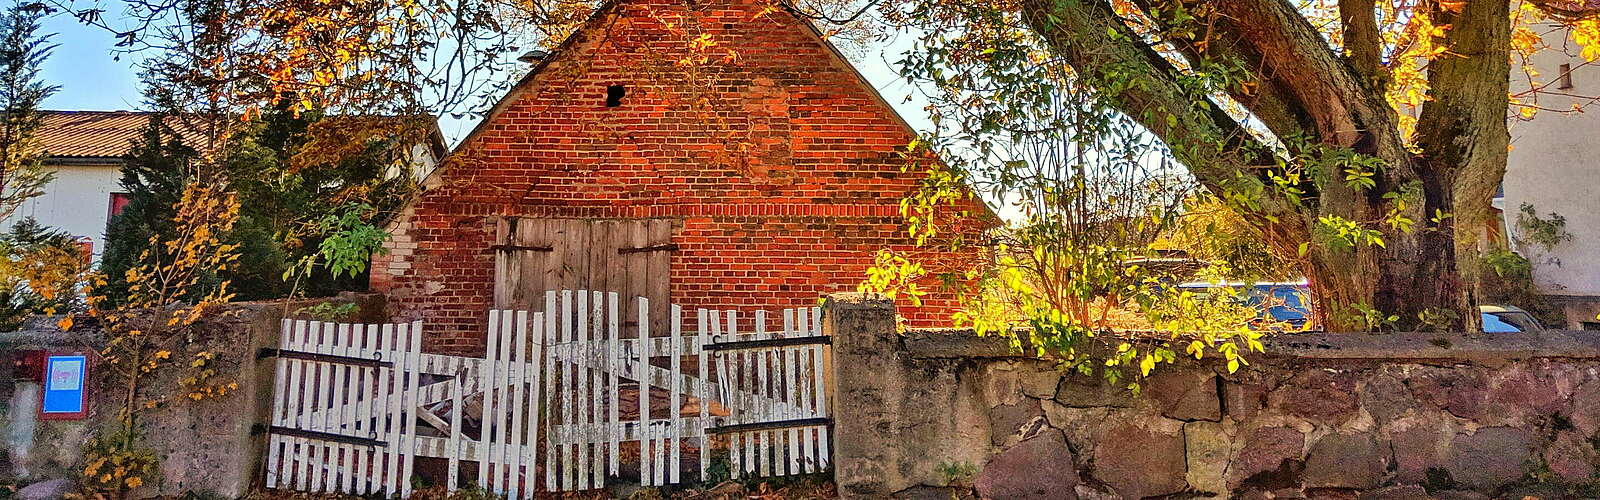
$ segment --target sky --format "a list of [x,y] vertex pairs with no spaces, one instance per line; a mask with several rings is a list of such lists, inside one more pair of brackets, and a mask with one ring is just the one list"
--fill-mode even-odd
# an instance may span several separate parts
[[[58,45],[42,67],[44,81],[60,86],[60,90],[44,102],[44,108],[54,110],[140,110],[145,108],[139,85],[136,64],[138,55],[124,55],[119,59],[111,52],[115,41],[105,30],[81,25],[74,17],[58,13],[46,20],[41,31],[56,34],[53,40]],[[896,75],[893,63],[910,44],[910,37],[902,35],[874,47],[847,52],[858,69],[879,91],[889,103],[920,132],[932,127],[924,108],[926,101],[919,98],[907,103],[905,97],[915,94],[914,87]],[[452,145],[471,131],[478,121],[475,117],[457,119],[444,117],[439,125]]]

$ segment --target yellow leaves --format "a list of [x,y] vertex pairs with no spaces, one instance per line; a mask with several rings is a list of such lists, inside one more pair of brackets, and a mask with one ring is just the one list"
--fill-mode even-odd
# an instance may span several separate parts
[[63,331],[67,331],[71,329],[74,324],[73,316],[69,315],[64,317],[60,320],[57,323],[58,328]]
[[1600,18],[1589,18],[1576,21],[1572,24],[1571,35],[1575,43],[1582,47],[1581,56],[1588,62],[1600,61]]
[[154,358],[160,360],[164,360],[170,358],[171,352],[167,350],[160,350],[154,354]]
[[131,489],[140,487],[143,483],[142,479],[138,477],[129,477],[124,480],[124,482],[128,488]]
[[1530,119],[1534,117],[1538,111],[1536,107],[1527,105],[1521,105],[1518,111],[1519,115],[1524,119]]

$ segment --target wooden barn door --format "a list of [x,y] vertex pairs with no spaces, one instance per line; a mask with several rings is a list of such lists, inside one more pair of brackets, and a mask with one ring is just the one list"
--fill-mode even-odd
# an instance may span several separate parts
[[495,309],[541,309],[546,290],[587,290],[620,293],[625,330],[637,325],[637,306],[632,297],[641,296],[649,299],[652,334],[666,332],[670,289],[670,255],[676,248],[672,243],[674,221],[670,219],[577,219],[502,217],[497,220],[496,258]]

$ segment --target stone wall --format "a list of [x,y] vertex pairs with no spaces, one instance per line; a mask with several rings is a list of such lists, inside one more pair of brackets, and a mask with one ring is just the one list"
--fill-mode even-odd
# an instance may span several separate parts
[[836,478],[844,496],[942,498],[974,493],[985,498],[1146,498],[1150,497],[1303,498],[1447,498],[1596,496],[1600,445],[1600,337],[1588,332],[1553,331],[1528,334],[1303,334],[1273,336],[1249,366],[1232,375],[1215,363],[1190,361],[1157,369],[1138,396],[1081,375],[1064,376],[1047,361],[1015,356],[1002,340],[960,331],[895,332],[890,302],[854,294],[831,297],[826,320],[835,340]]
[[[145,412],[140,418],[143,441],[160,459],[161,478],[137,493],[143,496],[203,493],[235,498],[245,495],[257,475],[265,437],[253,432],[252,425],[265,422],[269,411],[272,379],[271,362],[257,362],[257,349],[276,345],[280,321],[300,309],[328,299],[289,302],[283,301],[232,304],[212,309],[170,357],[179,365],[186,365],[197,352],[208,351],[217,355],[212,363],[218,379],[237,381],[238,391],[197,402],[182,399],[176,381],[183,367],[161,370],[159,376],[145,384],[151,397],[170,397],[176,402]],[[32,327],[16,332],[0,333],[0,427],[5,437],[0,443],[0,480],[25,484],[53,480],[74,480],[81,469],[84,447],[90,437],[115,428],[123,390],[110,370],[91,361],[88,387],[90,391],[89,414],[84,420],[39,420],[40,389],[32,373],[20,373],[19,361],[31,351],[95,354],[104,344],[104,334],[84,322],[68,333],[55,329],[52,321],[34,321]],[[381,321],[384,307],[381,296],[348,294],[333,300],[358,302],[361,321]]]

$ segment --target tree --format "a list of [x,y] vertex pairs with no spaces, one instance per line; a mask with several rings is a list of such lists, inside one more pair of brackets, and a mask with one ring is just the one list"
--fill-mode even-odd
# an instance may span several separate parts
[[[352,258],[362,264],[341,274],[327,265],[324,241],[375,230],[394,213],[414,186],[405,141],[415,137],[416,122],[398,119],[388,120],[405,129],[377,137],[354,137],[326,131],[345,120],[312,112],[295,113],[284,107],[267,111],[228,140],[222,163],[212,170],[225,179],[240,205],[238,219],[223,238],[243,257],[227,271],[212,277],[233,283],[233,297],[247,301],[300,295],[321,296],[365,287],[364,264],[373,250],[370,244],[340,255],[348,267]],[[112,220],[101,268],[110,282],[100,290],[115,300],[125,296],[129,283],[123,278],[142,252],[179,236],[172,222],[180,195],[192,179],[200,154],[185,144],[165,115],[154,116],[144,135],[125,159],[122,186],[131,198],[123,213]],[[348,151],[332,152],[318,141],[335,142]],[[364,131],[384,130],[376,125],[362,124],[355,127]],[[331,218],[342,224],[325,222]]]
[[0,67],[0,155],[4,156],[0,169],[0,221],[9,221],[24,202],[41,194],[44,186],[52,180],[54,175],[43,167],[44,152],[40,150],[35,136],[43,119],[38,112],[39,105],[57,90],[58,86],[46,85],[39,77],[39,69],[55,45],[49,41],[52,35],[38,34],[39,22],[46,8],[36,3],[22,4],[18,2],[0,17]]
[[78,312],[82,302],[77,292],[78,284],[88,266],[88,257],[73,236],[61,231],[52,230],[28,216],[16,222],[7,232],[0,236],[0,331],[12,331],[18,328],[27,317],[36,314],[52,314]]
[[109,298],[108,305],[120,303],[129,296],[129,285],[133,282],[126,273],[138,266],[142,255],[151,250],[154,241],[170,241],[178,231],[173,222],[181,195],[194,172],[194,164],[200,161],[200,153],[184,142],[165,114],[153,114],[141,136],[123,158],[122,176],[119,184],[122,191],[128,193],[129,200],[121,212],[108,221],[106,246],[99,265],[100,273],[106,277],[107,283],[96,288],[96,292]]
[[[1522,40],[1513,52],[1513,33],[1523,38],[1530,22],[1557,21],[1576,29],[1580,43],[1596,44],[1596,14],[1579,5],[1476,0],[1381,4],[1366,0],[1298,4],[1284,0],[1199,1],[1121,0],[1005,0],[977,3],[928,0],[891,15],[928,33],[904,64],[907,77],[931,82],[944,93],[968,97],[967,106],[982,109],[1029,108],[1040,93],[1017,92],[1044,80],[1061,94],[1081,92],[1158,139],[1194,180],[1255,226],[1277,255],[1291,261],[1311,281],[1322,322],[1332,331],[1369,328],[1366,318],[1379,312],[1404,329],[1476,328],[1480,261],[1479,234],[1490,213],[1488,203],[1503,175],[1507,158],[1508,78],[1513,57],[1538,49]],[[1008,134],[974,113],[954,126],[958,131]],[[1003,179],[1004,165],[988,179],[970,178],[977,183]]]

